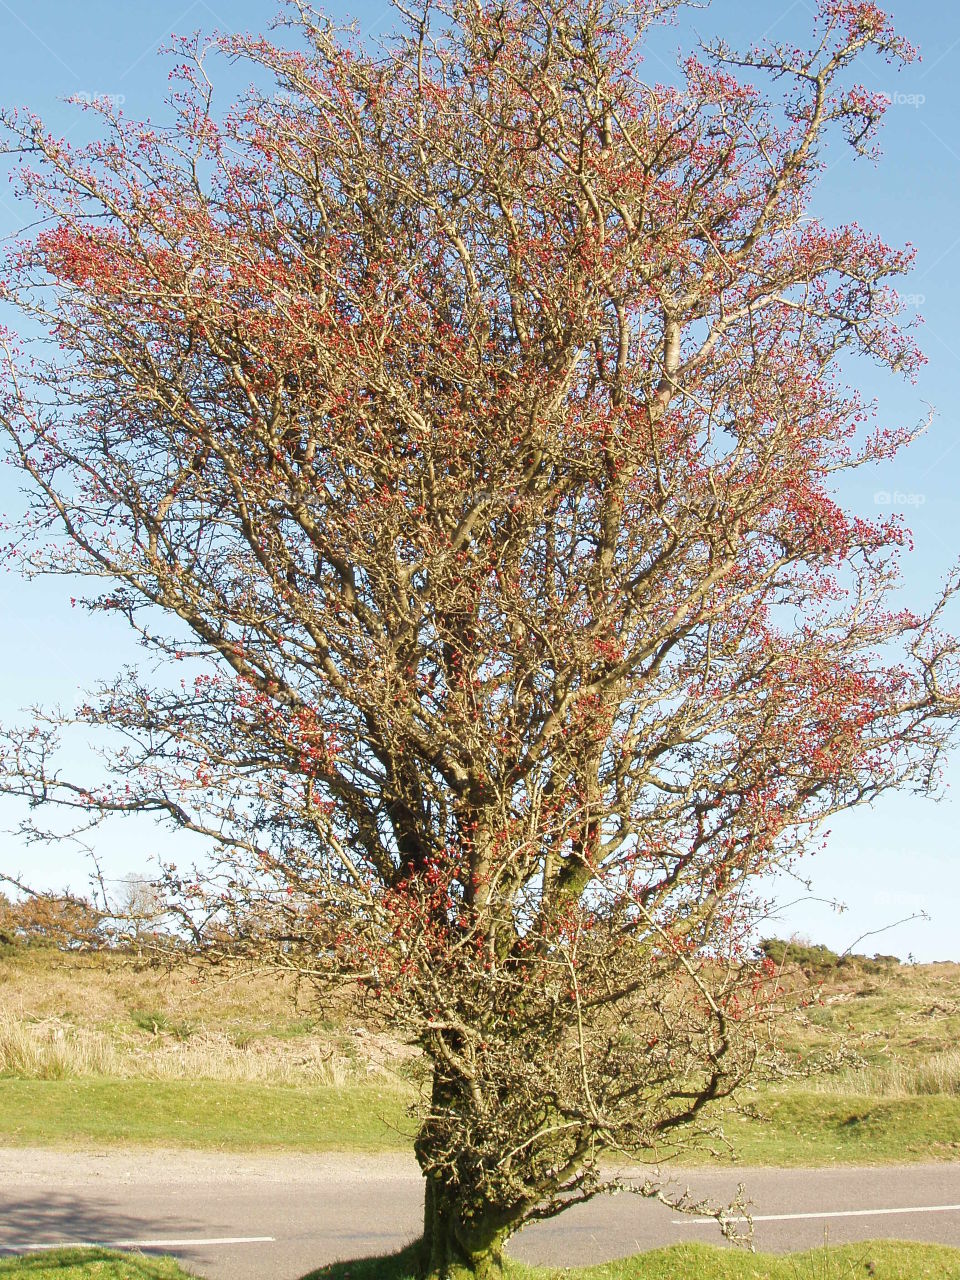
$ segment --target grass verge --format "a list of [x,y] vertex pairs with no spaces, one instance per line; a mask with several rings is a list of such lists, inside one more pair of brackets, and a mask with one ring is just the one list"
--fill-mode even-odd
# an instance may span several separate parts
[[[285,1086],[246,1082],[82,1078],[63,1080],[0,1079],[0,1141],[18,1145],[178,1146],[212,1150],[341,1151],[411,1151],[416,1122],[406,1113],[414,1091],[375,1083],[339,1086]],[[960,1097],[938,1095],[904,1098],[837,1096],[799,1090],[762,1094],[754,1101],[755,1117],[729,1116],[723,1126],[740,1163],[747,1165],[810,1166],[898,1163],[960,1159]],[[703,1154],[690,1161],[703,1164]]]
[[155,1258],[137,1254],[87,1248],[44,1251],[25,1256],[0,1260],[0,1278],[22,1277],[26,1280],[191,1280],[191,1274],[183,1270],[174,1259],[167,1257]]
[[[958,1280],[960,1276],[960,1250],[942,1246],[893,1241],[872,1241],[784,1255],[751,1254],[709,1245],[678,1245],[587,1268],[542,1268],[509,1261],[506,1271],[507,1280],[857,1280],[868,1276],[875,1280]],[[173,1259],[96,1249],[65,1249],[0,1260],[0,1280],[193,1280]],[[340,1262],[312,1272],[302,1280],[416,1280],[416,1250],[410,1247],[395,1255]]]
[[833,1096],[813,1090],[764,1092],[751,1104],[752,1118],[733,1116],[723,1127],[743,1165],[805,1166],[841,1164],[902,1163],[960,1159],[960,1096],[933,1095],[896,1098],[853,1095]]
[[166,1146],[230,1150],[350,1151],[411,1150],[413,1126],[406,1112],[410,1097],[398,1091],[364,1086],[269,1086],[245,1082],[116,1080],[89,1078],[68,1080],[0,1079],[0,1140],[11,1145],[76,1145],[81,1144]]
[[[510,1262],[506,1269],[507,1280],[859,1280],[868,1276],[875,1280],[958,1280],[960,1276],[960,1249],[896,1241],[872,1241],[854,1245],[838,1246],[785,1255],[752,1254],[709,1245],[678,1245],[587,1268],[541,1268]],[[416,1249],[409,1248],[395,1255],[336,1263],[310,1273],[304,1280],[416,1280]]]

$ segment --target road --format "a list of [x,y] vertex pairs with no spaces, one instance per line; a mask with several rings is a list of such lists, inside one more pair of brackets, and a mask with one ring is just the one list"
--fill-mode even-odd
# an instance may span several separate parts
[[[0,1152],[0,1253],[76,1241],[133,1245],[174,1254],[206,1280],[294,1280],[324,1262],[392,1251],[419,1232],[422,1186],[415,1163],[402,1156],[262,1156],[172,1152],[81,1154],[11,1148]],[[739,1180],[745,1184],[755,1218],[755,1243],[760,1250],[783,1251],[884,1236],[960,1245],[960,1163],[890,1168],[835,1168],[820,1170],[687,1170],[681,1180],[700,1194],[729,1198]],[[685,1219],[653,1202],[625,1194],[576,1207],[552,1222],[530,1227],[511,1242],[510,1252],[526,1261],[575,1265],[606,1260],[664,1244],[688,1240],[720,1241],[717,1225]]]

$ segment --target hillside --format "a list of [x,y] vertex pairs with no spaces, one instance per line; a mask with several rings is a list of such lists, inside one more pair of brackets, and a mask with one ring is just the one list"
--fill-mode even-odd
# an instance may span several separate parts
[[[268,1146],[307,1150],[405,1145],[416,1121],[405,1114],[418,1098],[424,1072],[415,1049],[396,1040],[372,1015],[317,1005],[310,990],[289,977],[191,966],[156,967],[114,952],[73,953],[38,947],[6,947],[0,951],[0,1134],[11,1142],[183,1142],[189,1145]],[[779,1023],[775,1080],[744,1094],[739,1112],[724,1117],[723,1130],[743,1160],[763,1163],[845,1162],[960,1158],[960,972],[958,964],[902,965],[891,958],[839,960],[821,948],[795,948],[775,956],[793,1008]]]

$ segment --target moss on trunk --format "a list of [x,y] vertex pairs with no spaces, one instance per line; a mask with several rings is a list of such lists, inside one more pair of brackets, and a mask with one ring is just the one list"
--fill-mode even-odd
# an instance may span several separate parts
[[465,1227],[451,1198],[446,1195],[436,1180],[427,1178],[425,1192],[424,1223],[421,1272],[424,1280],[501,1280],[503,1275],[502,1250],[505,1233],[491,1225],[487,1226],[482,1220]]

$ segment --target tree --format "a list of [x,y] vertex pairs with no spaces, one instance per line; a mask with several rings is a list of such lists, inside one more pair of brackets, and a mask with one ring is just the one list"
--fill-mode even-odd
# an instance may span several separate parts
[[119,940],[125,945],[133,947],[139,952],[144,945],[161,946],[164,940],[161,927],[165,910],[160,889],[150,878],[142,874],[131,872],[124,876],[120,881],[112,902],[108,902],[109,915],[114,920]]
[[[28,572],[71,572],[104,582],[86,607],[120,612],[153,654],[201,673],[179,685],[125,671],[69,716],[52,715],[6,737],[6,790],[101,817],[139,809],[209,840],[206,871],[169,871],[169,886],[201,939],[204,921],[251,953],[372,994],[432,1063],[432,1093],[415,1143],[426,1186],[423,1274],[496,1276],[503,1242],[517,1228],[613,1186],[601,1160],[611,1152],[655,1160],[707,1131],[709,1111],[751,1070],[770,987],[748,950],[751,885],[805,848],[823,818],[902,784],[931,788],[958,709],[957,644],[940,626],[954,582],[926,615],[892,607],[902,527],[845,513],[835,495],[835,475],[892,455],[913,432],[879,428],[841,375],[854,354],[911,375],[921,362],[890,285],[912,261],[855,226],[828,228],[808,210],[833,135],[869,151],[885,101],[847,80],[861,55],[908,63],[914,53],[870,2],[821,0],[810,49],[771,45],[739,55],[720,43],[683,63],[678,87],[645,83],[639,57],[647,31],[676,7],[674,0],[453,0],[401,11],[402,32],[378,54],[360,47],[302,2],[286,10],[292,49],[256,36],[181,41],[174,127],[130,123],[95,101],[105,140],[83,149],[55,140],[31,114],[7,115],[7,147],[24,152],[20,182],[44,224],[9,257],[6,297],[51,333],[50,360],[9,354],[2,409],[12,457],[33,493],[33,539],[12,549]],[[124,734],[114,781],[85,788],[55,770],[57,731],[70,720]],[[258,83],[224,120],[214,119],[208,65],[214,51],[252,64]]]
[[28,893],[18,899],[11,899],[0,892],[0,945],[46,945],[64,949],[73,948],[98,949],[104,945],[103,916],[91,902],[68,892],[56,893]]

